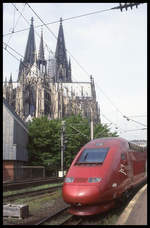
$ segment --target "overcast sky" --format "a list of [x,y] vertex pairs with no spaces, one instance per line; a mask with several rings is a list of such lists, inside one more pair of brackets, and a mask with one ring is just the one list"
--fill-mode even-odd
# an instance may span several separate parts
[[[68,51],[67,55],[71,58],[72,70],[72,75],[73,81],[90,81],[91,74],[94,78],[96,89],[97,100],[100,106],[101,118],[102,123],[109,123],[112,131],[117,130],[120,136],[129,140],[138,139],[147,139],[147,130],[141,130],[147,128],[147,4],[145,3],[140,5],[136,8],[121,11],[119,10],[112,10],[73,19],[63,21],[66,48]],[[39,39],[41,31],[41,27],[35,27],[42,24],[41,20],[36,16],[26,3],[5,3],[3,6],[3,42],[9,45],[6,49],[19,59],[22,57],[13,51],[10,47],[23,56],[24,55],[32,16],[34,18],[35,36],[37,52],[39,48]],[[119,5],[119,3],[28,3],[32,8],[40,17],[44,23],[57,22],[60,18],[65,19],[80,15],[112,8]],[[45,56],[47,59],[49,55],[48,50],[55,52],[56,44],[56,36],[58,35],[59,23],[54,23],[47,26],[43,26],[43,33],[45,45]],[[15,82],[17,79],[19,66],[19,62],[5,50],[3,50],[3,77],[9,79],[11,72]],[[128,121],[122,115],[128,116],[132,120]],[[135,123],[134,121],[140,122],[141,124]],[[75,63],[75,58],[79,64]],[[19,31],[27,28],[25,31]],[[10,32],[14,29],[14,33]]]

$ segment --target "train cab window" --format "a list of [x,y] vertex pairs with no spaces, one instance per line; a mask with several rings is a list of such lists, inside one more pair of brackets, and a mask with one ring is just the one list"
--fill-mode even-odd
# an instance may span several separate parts
[[76,163],[76,165],[80,164],[84,164],[83,163],[85,164],[88,163],[92,164],[93,163],[101,163],[99,164],[103,163],[109,150],[109,148],[90,148],[88,149],[84,149],[84,150],[81,154],[79,158]]
[[122,153],[121,156],[121,160],[126,160],[126,157],[124,153]]

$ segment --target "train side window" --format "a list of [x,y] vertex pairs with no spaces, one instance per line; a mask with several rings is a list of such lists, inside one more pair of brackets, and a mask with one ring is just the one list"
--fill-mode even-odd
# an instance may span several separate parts
[[124,153],[122,153],[121,156],[121,160],[126,160],[126,157]]

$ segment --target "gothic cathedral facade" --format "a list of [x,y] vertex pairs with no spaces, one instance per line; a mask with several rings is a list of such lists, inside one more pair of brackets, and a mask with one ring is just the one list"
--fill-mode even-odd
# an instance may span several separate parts
[[35,117],[40,117],[46,115],[50,119],[60,119],[67,116],[80,114],[84,117],[86,117],[90,119],[92,114],[95,123],[100,123],[100,109],[96,100],[96,94],[94,80],[91,75],[90,82],[72,82],[72,77],[71,64],[70,57],[68,61],[66,50],[64,35],[62,23],[62,19],[60,19],[60,23],[55,54],[54,58],[45,59],[43,35],[43,31],[41,31],[41,36],[39,49],[38,56],[36,53],[36,48],[34,31],[33,18],[32,18],[25,52],[24,59],[20,61],[18,77],[17,82],[14,83],[11,74],[9,81],[5,80],[3,87],[3,95],[16,112],[21,118],[22,120],[27,121]]

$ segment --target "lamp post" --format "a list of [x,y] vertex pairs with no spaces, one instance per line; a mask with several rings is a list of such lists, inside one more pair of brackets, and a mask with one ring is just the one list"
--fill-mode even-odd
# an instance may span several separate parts
[[65,121],[62,121],[61,124],[62,125],[61,130],[61,166],[62,176],[64,176],[64,170],[62,169],[64,169],[63,165],[64,155],[64,137],[65,125]]

